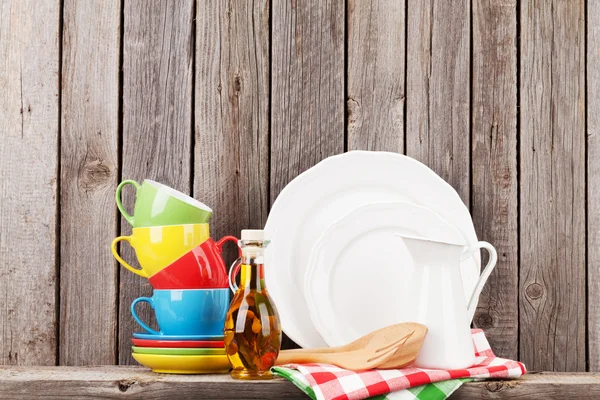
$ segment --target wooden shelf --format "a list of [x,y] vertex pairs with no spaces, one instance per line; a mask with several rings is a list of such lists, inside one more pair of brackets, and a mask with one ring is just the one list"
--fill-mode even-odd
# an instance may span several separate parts
[[[97,367],[13,367],[1,366],[0,371],[0,399],[17,399],[36,398],[42,396],[46,398],[125,398],[164,399],[308,399],[303,393],[291,383],[280,378],[269,381],[234,381],[227,375],[177,375],[155,374],[144,368],[107,366]],[[451,398],[456,400],[495,399],[525,399],[532,398],[555,399],[573,398],[582,399],[600,399],[600,373],[561,373],[541,372],[528,374],[521,379],[515,380],[474,382],[463,385]]]

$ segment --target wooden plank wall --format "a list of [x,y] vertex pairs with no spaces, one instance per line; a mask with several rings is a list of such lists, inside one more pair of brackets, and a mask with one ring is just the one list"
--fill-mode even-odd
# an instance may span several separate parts
[[586,137],[587,141],[587,257],[588,311],[588,365],[590,370],[600,371],[600,309],[600,302],[594,300],[600,298],[600,162],[600,113],[596,112],[600,109],[600,2],[590,1],[587,5],[586,33],[587,47],[586,91],[587,97],[586,111],[587,123]]
[[117,266],[105,246],[109,238],[117,233],[117,213],[114,207],[114,189],[119,180],[119,82],[120,24],[121,4],[119,0],[101,1],[86,1],[67,0],[63,4],[60,164],[60,276],[59,365],[107,364],[116,362],[115,355],[117,332]]
[[[214,211],[214,216],[211,220],[212,234],[216,239],[228,234],[238,234],[244,228],[261,228],[266,221],[269,207],[269,60],[269,23],[270,7],[268,1],[243,2],[215,0],[197,3],[196,20],[195,117],[195,139],[194,158],[196,167],[194,177],[194,196],[210,204]],[[229,263],[237,257],[237,252],[228,254]]]
[[31,1],[0,2],[0,162],[0,300],[0,363],[12,365],[52,365],[56,363],[57,335],[57,249],[58,165],[60,89],[60,4],[58,0]]
[[486,331],[496,352],[511,358],[518,358],[518,344],[519,326],[514,322],[518,320],[518,238],[517,121],[517,8],[515,3],[491,1],[474,1],[472,5],[472,54],[471,151],[471,210],[478,237],[493,243],[498,252],[499,264],[493,275],[488,281],[479,301],[475,324]]
[[[147,282],[117,266],[107,248],[114,236],[132,232],[114,206],[114,191],[119,180],[152,178],[191,194],[214,207],[213,238],[263,226],[275,198],[290,180],[326,157],[355,149],[384,150],[407,154],[426,163],[453,186],[471,210],[478,237],[497,246],[500,261],[480,299],[474,325],[485,329],[497,355],[521,359],[534,370],[577,371],[600,370],[600,251],[600,153],[598,108],[600,104],[600,6],[594,1],[546,0],[371,0],[284,1],[44,0],[38,2],[6,1],[0,4],[0,239],[0,364],[39,365],[130,364],[130,336],[136,328],[128,309],[133,298],[152,292]],[[135,194],[126,188],[123,203],[131,210]],[[126,259],[133,259],[134,253],[124,245],[121,249]]]
[[[125,2],[123,13],[123,61],[122,78],[123,84],[121,176],[125,179],[134,179],[140,182],[149,177],[191,195],[192,169],[193,67],[194,57],[193,14],[195,5],[192,0],[174,2],[135,0]],[[135,298],[152,294],[152,290],[145,279],[119,267],[119,339],[118,363],[123,364],[135,364],[130,351],[131,337],[138,327],[132,318],[129,306]],[[125,188],[124,203],[128,210],[133,210],[135,196],[133,187]],[[141,307],[137,308],[142,319],[150,321],[154,318],[150,307]],[[126,260],[135,260],[135,253],[128,245],[122,245],[121,250]],[[131,227],[122,217],[120,222],[121,234],[126,235],[131,234]]]
[[528,0],[521,3],[520,116],[520,135],[519,148],[521,157],[520,202],[520,351],[521,359],[534,369],[581,371],[586,369],[586,356],[585,229],[585,106],[584,3],[553,1],[548,8],[545,1]]

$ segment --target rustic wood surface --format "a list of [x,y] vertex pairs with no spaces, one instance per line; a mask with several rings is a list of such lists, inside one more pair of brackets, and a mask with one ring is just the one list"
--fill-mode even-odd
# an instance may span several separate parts
[[516,0],[503,1],[485,0],[472,2],[473,33],[472,94],[472,165],[472,214],[478,237],[494,244],[498,253],[498,263],[480,297],[474,321],[475,326],[484,329],[494,351],[498,356],[516,359],[518,355],[518,215],[517,198],[518,194],[517,167],[517,68],[516,29],[517,15]]
[[537,370],[582,371],[586,369],[585,207],[585,164],[584,9],[583,2],[524,0],[520,6],[521,31],[520,40],[520,155],[521,159],[520,198],[520,358],[529,368]]
[[[265,0],[245,2],[211,0],[197,3],[196,22],[196,42],[195,107],[195,158],[194,193],[195,197],[210,205],[214,212],[211,222],[212,235],[216,239],[226,235],[239,235],[242,229],[259,229],[263,227],[268,213],[269,123],[269,3]],[[230,248],[226,253],[227,265],[237,258],[237,252]]]
[[[270,381],[238,381],[231,379],[228,374],[206,375],[178,375],[156,374],[142,367],[33,367],[0,367],[0,399],[29,399],[43,393],[45,398],[69,399],[99,397],[108,399],[117,398],[169,399],[176,398],[180,400],[204,398],[235,399],[307,399],[306,395],[290,382],[281,378],[276,378]],[[584,399],[597,399],[600,394],[600,374],[584,373],[532,373],[516,380],[497,380],[466,383],[451,396],[452,400],[507,399],[524,399],[539,398],[560,400],[569,398]]]
[[[123,54],[123,92],[122,179],[134,179],[141,183],[146,176],[186,193],[191,194],[191,178],[193,70],[194,50],[193,19],[194,1],[190,0],[172,2],[161,0],[133,0],[124,3]],[[131,316],[130,305],[136,297],[152,295],[152,289],[147,280],[119,266],[120,273],[119,332],[119,364],[137,364],[131,356],[131,338],[133,333],[143,331]],[[124,191],[124,204],[132,215],[135,199],[135,189],[128,185]],[[155,321],[150,306],[141,305],[137,307],[139,317],[146,321]],[[125,259],[135,263],[135,252],[125,243],[120,249]],[[121,217],[121,234],[130,235],[133,228]]]
[[290,382],[278,377],[270,381],[235,381],[227,374],[205,375],[178,375],[156,374],[145,368],[120,366],[122,367],[98,367],[76,368],[68,367],[38,368],[14,368],[0,367],[0,399],[20,399],[34,398],[42,392],[45,398],[67,399],[96,398],[176,399],[180,400],[193,399],[307,399],[306,395]]
[[455,400],[463,400],[478,399],[483,400],[506,399],[542,399],[546,400],[581,399],[592,400],[600,398],[600,374],[580,373],[535,372],[528,374],[517,380],[493,381],[483,381],[466,383],[449,398]]
[[299,174],[327,157],[344,151],[344,29],[345,25],[344,2],[340,0],[317,1],[312,0],[301,2],[272,2],[272,75],[270,199],[272,203],[285,185]]
[[[285,185],[296,176],[328,156],[344,152],[345,143],[344,120],[344,43],[345,11],[344,2],[340,0],[325,1],[312,0],[300,2],[272,2],[272,57],[270,198],[271,205]],[[285,336],[283,346],[292,348],[297,346]]]
[[[215,209],[211,229],[214,238],[262,226],[276,197],[289,181],[327,156],[354,149],[384,150],[405,153],[426,163],[452,185],[471,209],[478,238],[495,244],[500,260],[481,297],[474,324],[485,329],[496,354],[521,358],[531,369],[600,371],[600,251],[600,143],[600,71],[600,6],[594,1],[548,0],[423,0],[231,1],[45,0],[34,3],[26,0],[0,3],[0,272],[0,364],[130,364],[130,335],[138,329],[128,311],[132,298],[152,292],[148,283],[118,266],[108,250],[114,236],[131,232],[114,205],[114,192],[120,179],[156,179],[192,195]],[[125,190],[125,205],[132,210],[134,197],[131,186]],[[126,244],[122,249],[127,260],[135,257]],[[141,306],[143,318],[151,318],[150,309]]]
[[[60,308],[59,363],[65,365],[111,364],[116,362],[117,320],[117,266],[107,248],[117,231],[117,216],[114,204],[114,192],[119,176],[118,148],[120,23],[121,5],[120,0],[100,1],[88,1],[64,0],[63,8],[61,126],[60,177]],[[30,321],[35,321],[36,315],[29,315]]]
[[590,371],[600,371],[600,319],[600,293],[600,141],[600,5],[599,1],[588,1],[587,6],[587,20],[586,24],[587,36],[587,102],[586,106],[587,114],[587,227],[588,273],[588,362]]
[[447,1],[419,0],[408,0],[406,89],[407,97],[406,122],[406,154],[426,164],[454,187],[466,205],[470,205],[470,107],[470,0]]
[[349,0],[348,7],[347,46],[348,50],[347,83],[347,134],[348,150],[380,150],[404,153],[405,58],[405,20],[405,0],[377,0],[369,2],[357,0]]
[[33,365],[37,364],[54,365],[56,361],[56,287],[56,260],[57,171],[59,100],[59,41],[60,1],[41,1],[0,2],[0,253],[0,364]]

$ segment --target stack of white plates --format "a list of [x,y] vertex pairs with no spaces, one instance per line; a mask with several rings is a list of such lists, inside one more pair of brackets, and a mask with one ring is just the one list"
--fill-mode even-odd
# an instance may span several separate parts
[[[264,233],[272,242],[265,252],[267,286],[279,311],[284,332],[295,342],[305,348],[342,345],[376,329],[395,323],[393,308],[407,306],[396,302],[403,283],[401,265],[412,261],[401,239],[395,233],[403,233],[445,242],[475,244],[477,239],[469,211],[453,188],[425,165],[409,157],[394,153],[354,151],[326,159],[291,181],[277,198],[268,217]],[[460,263],[466,304],[470,300],[480,275],[480,257],[476,254]]]

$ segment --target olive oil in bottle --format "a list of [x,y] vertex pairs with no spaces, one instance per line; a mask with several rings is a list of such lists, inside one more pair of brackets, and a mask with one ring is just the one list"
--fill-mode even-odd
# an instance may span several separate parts
[[[263,230],[242,230],[240,245],[242,255],[231,268],[230,275],[230,284],[234,290],[235,294],[227,314],[225,325],[225,347],[229,360],[233,367],[231,374],[232,378],[249,380],[260,379],[272,379],[270,369],[274,364],[279,352],[281,344],[281,329],[277,310],[266,288],[264,278],[263,252],[268,243],[264,238]],[[240,286],[235,288],[235,274],[240,270]]]

